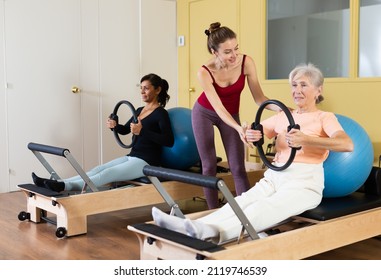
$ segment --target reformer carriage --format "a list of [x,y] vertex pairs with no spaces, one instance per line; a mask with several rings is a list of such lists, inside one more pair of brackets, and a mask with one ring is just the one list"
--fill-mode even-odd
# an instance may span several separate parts
[[[142,224],[127,226],[130,230],[136,233],[140,244],[141,259],[301,259],[343,246],[376,236],[381,234],[381,174],[380,167],[372,167],[373,161],[373,151],[368,135],[357,123],[348,118],[338,116],[344,129],[352,139],[355,147],[354,152],[344,155],[344,161],[334,155],[330,160],[331,155],[325,163],[329,162],[331,166],[325,174],[325,189],[334,190],[336,197],[326,196],[318,207],[286,220],[268,229],[270,236],[260,239],[253,227],[230,193],[226,184],[222,179],[192,174],[185,172],[146,166],[143,171],[151,180],[157,188],[161,188],[158,178],[162,178],[184,182],[192,182],[192,184],[221,191],[236,214],[242,225],[242,231],[238,235],[238,239],[224,244],[216,244],[192,238],[182,234],[158,227],[151,222]],[[277,100],[270,100],[263,103],[258,110],[255,122],[251,127],[261,130],[260,117],[263,110],[267,104],[274,103],[283,109],[291,125],[287,129],[298,128],[286,106]],[[297,148],[293,148],[288,161],[282,166],[275,166],[267,158],[262,149],[263,141],[255,143],[261,158],[266,165],[276,171],[281,171],[289,166],[293,160]],[[206,215],[209,211],[187,215],[192,219]],[[326,175],[333,173],[337,176],[331,178]],[[184,217],[182,213],[177,216]]]
[[[192,238],[182,234],[158,227],[151,222],[128,226],[128,229],[136,233],[140,246],[140,259],[301,259],[376,236],[381,235],[381,173],[380,168],[374,167],[368,179],[361,189],[345,197],[333,198],[324,198],[321,204],[313,210],[309,210],[302,214],[291,218],[269,229],[270,235],[264,239],[258,238],[258,234],[253,228],[242,211],[237,205],[226,184],[222,179],[194,174],[182,171],[146,166],[144,172],[158,189],[162,188],[158,178],[162,178],[220,190],[230,204],[242,223],[245,235],[240,234],[238,239],[225,244],[217,244]],[[193,219],[198,218],[209,213],[210,211],[188,214],[187,217]],[[168,204],[175,209],[174,214],[185,217],[169,199]]]

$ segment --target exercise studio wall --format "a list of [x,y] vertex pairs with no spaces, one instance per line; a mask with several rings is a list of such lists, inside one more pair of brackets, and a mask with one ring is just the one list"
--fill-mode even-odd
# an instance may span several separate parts
[[[378,165],[378,158],[381,153],[381,135],[379,126],[381,97],[381,77],[369,78],[360,78],[358,74],[359,47],[358,40],[360,36],[359,19],[359,0],[352,0],[350,18],[352,23],[349,32],[350,36],[349,43],[349,72],[347,77],[337,78],[326,78],[323,92],[325,99],[319,107],[320,109],[334,112],[351,118],[360,124],[367,132],[371,140],[374,151],[374,165]],[[232,0],[227,3],[234,8],[227,13],[217,9],[227,9],[224,5],[208,11],[207,16],[210,17],[210,22],[217,19],[223,24],[232,24],[237,34],[241,52],[248,54],[255,60],[260,81],[263,91],[269,98],[279,100],[289,106],[293,105],[290,95],[290,88],[287,79],[266,80],[266,0],[255,1],[249,0]],[[195,56],[187,43],[190,35],[198,25],[204,25],[205,18],[189,18],[190,8],[197,4],[195,1],[186,0],[177,2],[178,24],[177,34],[185,37],[185,45],[178,48],[179,90],[179,106],[192,107],[189,89],[195,87],[197,92],[197,83],[192,78],[197,73],[190,73],[189,58]],[[240,114],[241,120],[250,123],[254,120],[256,111],[258,107],[254,102],[247,86],[242,94]],[[203,44],[197,57],[205,57],[207,50]],[[223,146],[219,146],[218,155],[224,157]],[[207,5],[208,0],[204,0],[202,5]],[[267,117],[268,112],[264,112],[263,118]],[[306,61],[297,61],[301,63]]]

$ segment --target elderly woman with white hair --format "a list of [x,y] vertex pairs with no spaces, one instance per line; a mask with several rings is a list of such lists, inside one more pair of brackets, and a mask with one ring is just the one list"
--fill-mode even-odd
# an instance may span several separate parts
[[[280,112],[273,116],[261,122],[264,134],[270,139],[276,137],[276,153],[273,165],[283,165],[288,159],[291,151],[290,147],[301,147],[296,153],[293,163],[286,169],[282,171],[266,170],[263,178],[250,189],[235,198],[256,231],[260,232],[290,217],[316,207],[321,202],[324,185],[324,177],[323,162],[328,156],[329,151],[346,152],[353,150],[353,142],[345,132],[333,113],[321,111],[317,106],[323,99],[322,93],[324,79],[320,70],[312,64],[302,64],[292,70],[289,76],[289,82],[291,86],[291,96],[296,106],[291,112],[295,122],[300,125],[300,130],[294,128],[287,132],[288,120],[284,112]],[[242,227],[241,223],[230,206],[226,204],[221,208],[205,216],[195,220],[185,219],[169,215],[155,208],[151,211],[157,225],[201,239],[221,242],[237,237]],[[246,129],[246,141],[250,143],[260,140],[263,136],[260,130]]]

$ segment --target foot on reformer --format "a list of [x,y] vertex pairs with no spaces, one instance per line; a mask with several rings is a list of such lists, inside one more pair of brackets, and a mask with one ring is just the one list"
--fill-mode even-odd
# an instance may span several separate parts
[[45,182],[45,187],[52,190],[57,192],[61,192],[65,190],[65,183],[60,181],[50,179],[46,179]]
[[35,185],[39,187],[45,187],[43,188],[47,187],[45,185],[45,181],[48,179],[42,178],[38,176],[33,172],[32,173],[32,178]]
[[165,213],[159,209],[153,206],[152,210],[152,214],[154,222],[159,226],[166,229],[178,232],[183,234],[187,234],[185,230],[185,227],[184,223],[185,219]]
[[219,234],[218,230],[214,227],[210,225],[194,220],[186,219],[185,222],[185,229],[187,233],[187,235],[198,239],[205,240],[212,240],[216,241],[217,237],[218,238]]
[[205,240],[213,239],[219,236],[219,233],[217,229],[211,226],[195,220],[186,219],[180,218],[176,216],[169,215],[163,212],[154,206],[152,209],[152,215],[155,222],[158,226],[174,231],[179,232],[198,239]]

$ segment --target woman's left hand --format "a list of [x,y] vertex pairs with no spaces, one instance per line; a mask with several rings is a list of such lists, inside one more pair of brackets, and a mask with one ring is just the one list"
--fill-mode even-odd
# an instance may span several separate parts
[[137,118],[138,122],[139,123],[131,123],[130,126],[131,133],[135,135],[139,135],[141,131],[142,127],[141,121],[139,117]]
[[305,136],[306,135],[299,130],[300,129],[296,129],[292,128],[287,134],[286,132],[285,138],[288,145],[289,146],[295,148],[301,147],[303,143]]

